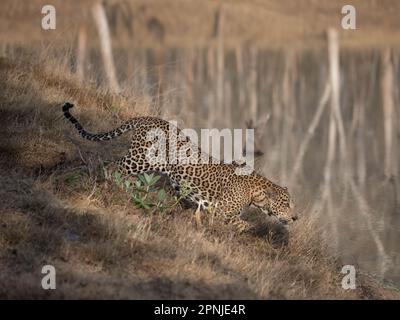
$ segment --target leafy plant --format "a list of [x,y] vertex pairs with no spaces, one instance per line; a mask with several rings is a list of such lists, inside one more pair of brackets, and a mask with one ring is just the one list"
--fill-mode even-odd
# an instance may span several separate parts
[[157,185],[161,177],[160,175],[150,174],[144,173],[137,176],[137,180],[133,183],[129,180],[124,179],[119,172],[114,172],[114,179],[115,183],[131,196],[132,200],[136,207],[143,209],[148,213],[153,213],[157,211],[163,212],[175,208],[179,201],[190,193],[190,189],[185,185],[181,187],[181,191],[179,196],[176,195],[172,196],[166,191],[165,186],[159,187]]

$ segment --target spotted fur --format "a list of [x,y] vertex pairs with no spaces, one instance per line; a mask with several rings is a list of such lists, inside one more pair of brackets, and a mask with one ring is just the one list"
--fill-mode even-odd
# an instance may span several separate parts
[[[137,117],[123,124],[118,128],[105,133],[95,134],[87,132],[69,111],[74,106],[69,103],[65,103],[62,109],[65,117],[72,123],[83,138],[93,141],[104,141],[113,139],[129,131],[133,130],[131,145],[126,155],[115,162],[119,171],[125,175],[134,175],[151,171],[159,172],[167,175],[178,194],[184,186],[190,190],[186,198],[191,202],[197,205],[197,214],[200,210],[212,211],[217,215],[221,216],[229,223],[235,224],[241,232],[248,229],[248,224],[239,217],[245,207],[252,205],[257,207],[267,214],[275,216],[283,223],[287,223],[297,219],[292,213],[292,204],[290,196],[286,188],[281,187],[262,176],[253,172],[246,175],[238,174],[238,165],[220,163],[206,154],[197,146],[191,143],[188,137],[184,136],[180,130],[167,121],[154,117]],[[153,149],[156,141],[165,145],[165,150]],[[157,132],[164,133],[156,140]],[[169,147],[176,140],[176,148]],[[179,161],[183,155],[186,162]],[[171,131],[176,133],[171,137]]]

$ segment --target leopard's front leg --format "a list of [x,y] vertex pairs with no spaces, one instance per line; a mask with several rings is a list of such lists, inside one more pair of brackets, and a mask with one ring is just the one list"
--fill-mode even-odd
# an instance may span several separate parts
[[245,233],[249,231],[251,227],[249,223],[240,218],[241,212],[241,210],[237,211],[236,210],[232,211],[224,211],[223,216],[225,223],[233,226],[239,234]]
[[240,215],[236,215],[234,216],[227,217],[225,221],[229,224],[234,226],[234,227],[240,235],[241,234],[248,232],[250,230],[250,226],[249,223],[243,220],[238,216]]
[[[247,196],[246,198],[244,194],[238,195],[237,194],[233,195],[225,194],[217,204],[217,215],[223,219],[225,223],[233,226],[237,231],[240,234],[250,231],[251,225],[240,217],[243,209],[248,205]],[[231,200],[234,199],[234,201]]]

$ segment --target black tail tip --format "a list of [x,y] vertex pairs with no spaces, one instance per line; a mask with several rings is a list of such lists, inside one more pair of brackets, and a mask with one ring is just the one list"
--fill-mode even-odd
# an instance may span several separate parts
[[71,103],[67,102],[63,105],[62,110],[64,112],[65,112],[72,108],[73,108],[74,105]]

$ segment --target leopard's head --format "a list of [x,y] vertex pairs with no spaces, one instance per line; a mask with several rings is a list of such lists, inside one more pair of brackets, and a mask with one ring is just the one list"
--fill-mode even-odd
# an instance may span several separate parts
[[286,187],[281,187],[271,182],[266,179],[262,179],[258,185],[254,190],[252,194],[252,200],[251,204],[257,207],[270,216],[274,216],[278,218],[281,223],[286,224],[290,223],[298,219],[297,215],[294,214],[293,209],[294,205],[292,200]]

